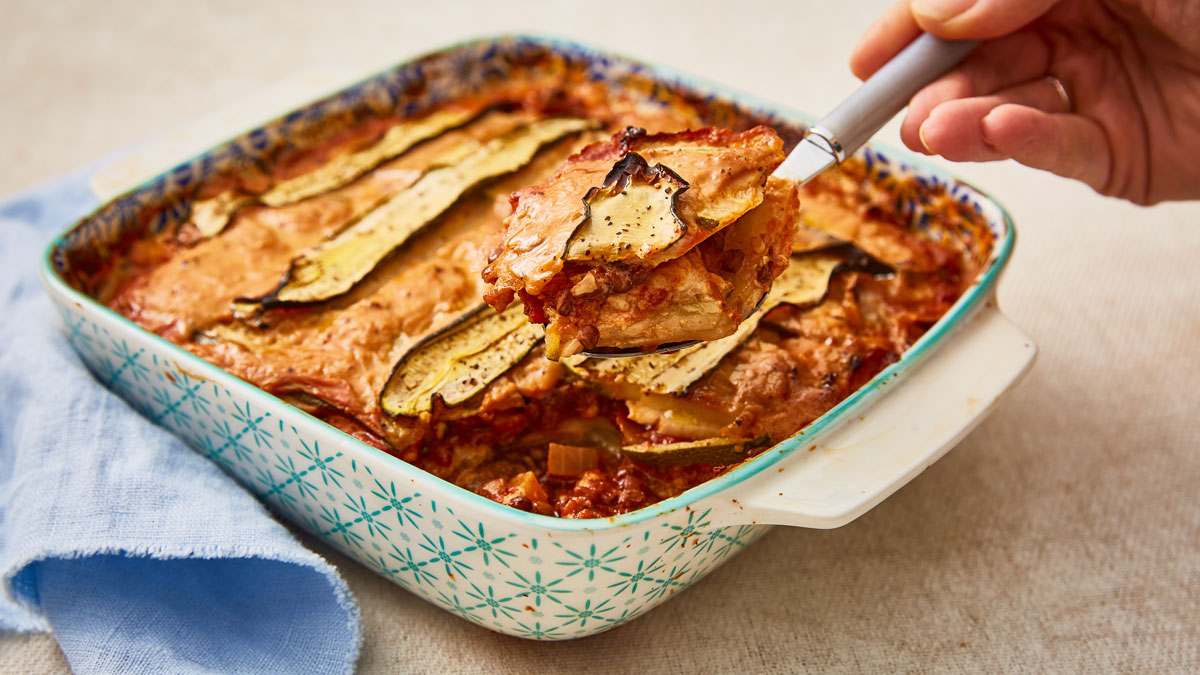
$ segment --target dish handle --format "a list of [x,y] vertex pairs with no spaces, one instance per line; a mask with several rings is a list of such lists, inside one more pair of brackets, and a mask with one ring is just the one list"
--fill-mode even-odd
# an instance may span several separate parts
[[798,449],[735,487],[713,495],[714,506],[726,511],[724,522],[788,525],[822,529],[839,527],[862,515],[929,467],[986,417],[999,399],[1028,371],[1036,355],[1035,343],[998,310],[993,297],[955,336],[906,375],[902,386],[881,395],[866,415],[854,418]]

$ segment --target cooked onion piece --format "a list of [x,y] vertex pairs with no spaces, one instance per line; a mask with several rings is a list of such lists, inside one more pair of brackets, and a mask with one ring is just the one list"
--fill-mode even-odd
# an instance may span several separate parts
[[648,350],[663,344],[691,340],[714,340],[732,334],[787,265],[799,203],[795,185],[768,175],[783,160],[782,141],[766,126],[741,132],[713,129],[650,136],[635,128],[587,148],[573,157],[546,183],[513,194],[514,214],[506,221],[505,242],[482,275],[491,286],[484,300],[501,310],[519,294],[533,323],[546,323],[546,357],[556,359],[585,351],[638,348]]
[[344,186],[385,162],[402,154],[417,144],[467,123],[478,115],[478,110],[462,108],[450,108],[435,112],[420,119],[402,122],[390,128],[379,141],[364,149],[337,157],[316,169],[291,179],[280,182],[266,192],[256,197],[230,192],[224,192],[210,199],[198,200],[193,204],[190,222],[196,229],[197,238],[208,238],[221,232],[237,210],[250,203],[258,202],[273,207],[286,205]]
[[431,223],[470,190],[487,180],[513,172],[530,162],[542,147],[570,135],[594,128],[597,123],[579,118],[554,118],[536,122],[488,142],[455,164],[431,169],[414,184],[331,238],[304,252],[294,260],[279,286],[271,292],[260,297],[239,299],[238,313],[244,315],[256,305],[263,307],[319,302],[344,294],[368,274],[394,250]]
[[538,513],[545,515],[554,515],[553,507],[549,502],[549,497],[532,471],[527,471],[508,478],[497,478],[485,484],[479,489],[479,493],[492,500],[502,504],[522,511]]
[[599,454],[596,449],[588,446],[566,445],[551,442],[548,446],[547,465],[547,474],[556,477],[576,477],[591,469],[597,468],[600,464]]
[[381,394],[380,403],[383,410],[393,416],[415,417],[431,412],[435,398],[452,407],[468,400],[521,361],[541,338],[541,330],[525,321],[520,304],[514,304],[500,314],[485,305],[476,306],[450,325],[424,339],[407,352],[399,361]]

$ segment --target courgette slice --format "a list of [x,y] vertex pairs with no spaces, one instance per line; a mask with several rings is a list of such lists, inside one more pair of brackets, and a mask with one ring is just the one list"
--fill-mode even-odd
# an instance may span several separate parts
[[276,207],[296,202],[343,186],[355,180],[384,162],[399,156],[417,144],[465,124],[478,116],[478,111],[463,109],[449,109],[436,112],[419,120],[392,126],[379,141],[367,148],[332,161],[314,170],[280,183],[261,196],[259,200],[267,206]]
[[743,461],[748,457],[750,450],[764,446],[770,442],[770,437],[765,435],[751,440],[720,437],[691,441],[657,445],[648,443],[621,447],[623,454],[640,463],[658,466],[675,466],[696,464],[728,465]]
[[570,135],[598,127],[595,121],[577,118],[553,118],[532,123],[488,142],[453,166],[442,166],[429,170],[415,183],[334,236],[305,251],[294,260],[278,287],[262,297],[237,299],[240,308],[253,303],[266,307],[320,302],[344,294],[374,269],[377,264],[447,210],[467,192],[487,180],[513,172],[528,164],[542,147]]
[[345,186],[381,164],[402,154],[417,144],[467,123],[478,115],[478,110],[448,109],[435,112],[421,119],[398,124],[390,128],[380,140],[365,149],[336,158],[314,170],[280,183],[258,197],[253,197],[227,192],[210,199],[196,201],[192,207],[191,221],[201,239],[211,237],[223,231],[235,212],[247,204],[258,202],[273,207],[286,205]]
[[569,239],[563,256],[566,260],[612,262],[634,258],[644,258],[664,250],[684,236],[688,226],[676,215],[675,204],[680,195],[691,186],[671,169],[659,164],[652,168],[640,154],[630,152],[613,166],[600,187],[592,187],[584,197],[585,215]]
[[498,314],[488,305],[481,305],[466,312],[454,322],[417,343],[399,360],[383,390],[380,399],[381,408],[390,415],[400,417],[418,417],[432,410],[435,397],[448,406],[455,406],[471,398],[522,360],[542,338],[542,327],[527,322],[521,303],[517,302]]
[[225,192],[213,198],[193,203],[190,216],[190,222],[195,228],[198,235],[195,239],[205,239],[219,234],[228,223],[233,214],[239,209],[255,200],[251,197],[231,192]]
[[776,279],[763,304],[761,315],[782,304],[790,304],[796,306],[805,306],[818,303],[824,299],[834,272],[845,264],[845,255],[829,252],[821,252],[812,254],[793,257],[787,269]]
[[647,393],[683,396],[692,385],[714,369],[731,352],[744,343],[757,328],[763,317],[780,304],[805,307],[823,302],[834,274],[841,269],[859,269],[878,276],[890,273],[891,269],[868,258],[856,249],[843,245],[837,248],[800,255],[793,255],[788,269],[773,282],[771,289],[757,310],[743,321],[732,335],[667,354],[655,354],[622,359],[592,359],[567,365],[586,378],[590,375],[608,379],[618,379],[635,386]]

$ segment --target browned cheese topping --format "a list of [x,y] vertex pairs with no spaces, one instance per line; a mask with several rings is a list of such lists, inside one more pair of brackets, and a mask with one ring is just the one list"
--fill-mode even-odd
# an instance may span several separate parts
[[[457,102],[414,118],[364,121],[317,145],[277,159],[269,172],[212,180],[186,226],[132,243],[107,273],[100,300],[139,325],[377,448],[504,505],[546,515],[587,519],[629,512],[673,496],[720,474],[803,428],[895,360],[939,318],[970,284],[991,247],[990,235],[979,215],[938,190],[900,176],[879,181],[856,160],[800,189],[768,176],[786,150],[777,132],[748,120],[734,131],[711,127],[698,103],[646,106],[637,95],[589,83],[563,89],[551,80],[507,81],[490,100]],[[678,335],[716,340],[668,357],[638,357],[615,364],[568,354],[610,344],[652,345]],[[637,237],[608,222],[643,224]],[[634,197],[653,221],[629,210]],[[920,220],[904,207],[911,202],[923,205]]]

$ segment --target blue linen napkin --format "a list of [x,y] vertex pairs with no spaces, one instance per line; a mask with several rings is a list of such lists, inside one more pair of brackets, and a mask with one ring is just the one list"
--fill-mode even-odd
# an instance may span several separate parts
[[37,262],[51,236],[97,205],[86,186],[91,170],[82,170],[0,203],[0,629],[52,631],[75,672],[266,673],[351,672],[362,640],[359,614],[344,581],[327,562],[301,546],[257,501],[216,467],[143,417],[96,381],[73,352],[60,319],[37,279]]

